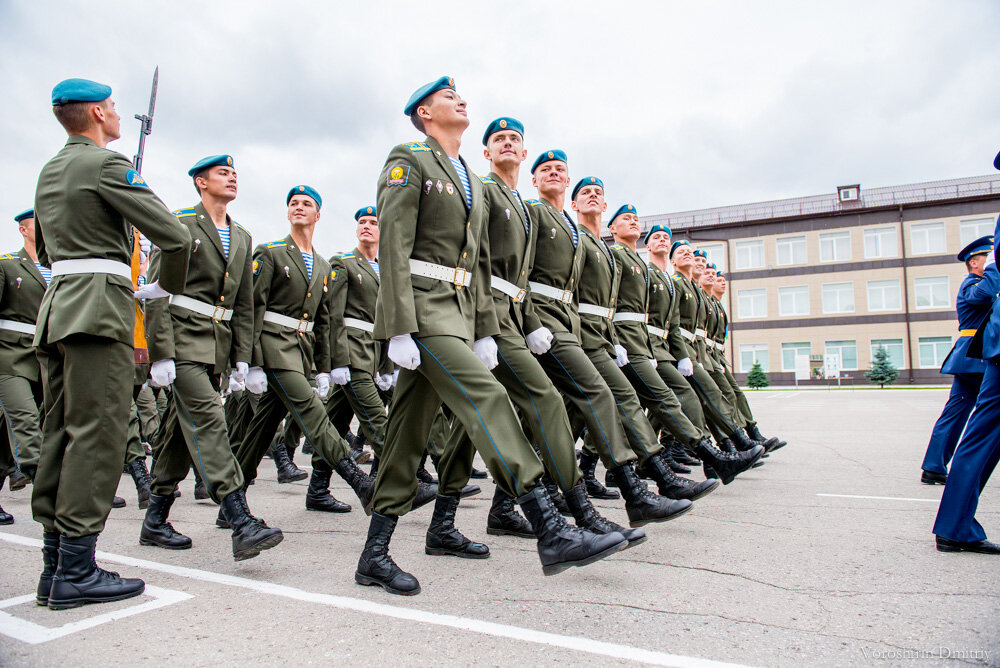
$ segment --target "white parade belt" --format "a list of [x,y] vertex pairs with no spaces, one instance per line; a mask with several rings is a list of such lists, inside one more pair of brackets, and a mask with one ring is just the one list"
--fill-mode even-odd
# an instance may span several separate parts
[[666,339],[668,334],[667,330],[647,324],[647,330],[650,335],[661,338]]
[[680,326],[679,330],[682,336],[689,341],[693,341],[695,337],[693,333],[686,329]]
[[572,303],[573,299],[573,292],[570,290],[563,290],[544,284],[536,282],[529,282],[529,287],[532,292],[554,299],[566,304]]
[[229,322],[233,315],[234,311],[221,306],[216,306],[181,295],[172,295],[169,299],[169,303],[189,311],[212,318],[213,320]]
[[518,287],[514,284],[492,274],[491,279],[491,288],[496,290],[512,298],[513,303],[518,303],[524,300],[528,291]]
[[579,313],[597,316],[611,320],[615,315],[614,309],[607,308],[592,304],[582,303],[579,306]]
[[644,324],[648,322],[648,314],[644,313],[630,312],[615,312],[613,319],[614,322],[639,322]]
[[0,329],[9,330],[26,334],[34,335],[36,331],[36,327],[34,324],[2,319],[0,319]]
[[373,333],[374,329],[374,324],[363,320],[346,317],[344,319],[344,326],[352,328],[362,330],[369,333]]
[[705,329],[696,328],[695,333],[697,337],[705,338],[707,333]]
[[454,284],[458,287],[467,287],[471,284],[472,274],[467,270],[461,267],[454,268],[414,259],[409,259],[409,267],[411,274]]
[[132,271],[130,265],[113,260],[93,258],[55,261],[51,263],[52,277],[77,274],[109,274],[116,275],[131,281],[132,277]]
[[269,322],[275,324],[297,331],[301,333],[306,332],[312,332],[314,327],[314,322],[309,320],[299,319],[292,318],[284,315],[269,311],[265,311],[263,318],[264,322]]

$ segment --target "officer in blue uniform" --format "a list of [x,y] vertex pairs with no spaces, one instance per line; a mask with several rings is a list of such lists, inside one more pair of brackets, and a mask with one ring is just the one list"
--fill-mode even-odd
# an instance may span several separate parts
[[986,367],[986,362],[966,355],[973,336],[989,315],[993,300],[993,295],[975,291],[976,286],[983,280],[983,273],[988,255],[993,250],[994,236],[984,236],[968,244],[957,256],[958,260],[965,263],[969,273],[962,283],[957,295],[957,309],[959,325],[959,337],[941,368],[941,373],[954,375],[950,396],[933,430],[922,467],[921,482],[925,484],[945,484],[947,477],[947,467],[975,404]]

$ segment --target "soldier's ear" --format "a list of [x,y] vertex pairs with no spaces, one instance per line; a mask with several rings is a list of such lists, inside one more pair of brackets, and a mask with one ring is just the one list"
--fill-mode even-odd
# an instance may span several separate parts
[[483,151],[483,155],[486,160],[489,161],[490,159],[490,153],[488,149],[484,147]]
[[577,211],[577,205],[575,200],[572,200],[570,204],[573,211]]

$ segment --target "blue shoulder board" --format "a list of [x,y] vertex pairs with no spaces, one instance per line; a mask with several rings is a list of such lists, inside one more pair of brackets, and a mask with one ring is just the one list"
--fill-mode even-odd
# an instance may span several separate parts
[[483,176],[479,178],[481,179],[481,181],[485,184],[490,184],[497,185],[496,181],[490,177],[488,176]]
[[411,142],[409,143],[403,144],[413,152],[428,152],[431,150],[428,144],[421,142]]
[[265,246],[267,248],[272,248],[283,247],[287,246],[287,242],[283,240],[279,241],[274,241],[266,243]]
[[542,202],[536,199],[527,199],[529,200],[525,200],[525,203],[531,206],[539,206],[543,203]]
[[179,209],[172,212],[176,217],[185,217],[195,215],[196,212],[194,208],[188,208],[184,209]]
[[0,255],[0,260],[4,260],[17,259],[19,258],[19,255],[15,252],[11,253],[6,253],[2,255]]
[[621,250],[623,248],[622,244],[618,243],[615,244],[610,247],[613,249]]
[[230,221],[233,225],[247,234],[250,235],[249,231],[247,229],[237,222],[233,220]]
[[338,257],[342,259],[346,259],[353,258],[354,256],[353,252],[347,252],[340,254]]

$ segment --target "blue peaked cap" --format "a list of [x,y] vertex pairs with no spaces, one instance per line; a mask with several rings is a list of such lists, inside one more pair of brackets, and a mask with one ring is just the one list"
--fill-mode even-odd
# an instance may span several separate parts
[[644,245],[648,245],[649,240],[652,235],[657,232],[665,232],[667,235],[672,237],[672,233],[669,227],[660,224],[656,224],[651,227],[644,237],[643,240]]
[[411,116],[424,98],[440,90],[447,89],[455,89],[454,79],[449,76],[444,76],[418,88],[410,97],[403,111],[404,115]]
[[34,209],[30,208],[18,214],[14,217],[14,221],[19,223],[23,220],[30,218],[34,218],[35,214]]
[[199,172],[214,166],[225,166],[234,167],[234,161],[232,155],[218,155],[208,156],[195,163],[195,165],[188,170],[188,176],[193,177]]
[[[593,176],[588,176],[580,180],[573,188],[571,196],[571,201],[575,199],[579,191],[584,187],[591,185],[599,185],[603,191],[605,187],[603,182],[600,178]],[[535,171],[533,167],[532,172]]]
[[482,142],[485,147],[491,135],[504,130],[513,130],[520,134],[523,140],[524,134],[524,128],[521,122],[511,117],[500,117],[489,124],[484,133]]
[[562,161],[568,163],[566,154],[563,150],[555,149],[544,152],[540,155],[536,159],[531,168],[532,175],[540,165],[550,161]]
[[957,256],[958,261],[967,262],[972,256],[979,254],[988,253],[992,251],[994,246],[994,237],[991,235],[987,235],[975,240],[962,249]]
[[362,216],[377,216],[376,206],[366,206],[368,207],[363,207],[357,210],[354,215],[354,218],[357,222]]
[[313,199],[316,203],[318,209],[320,209],[322,205],[322,199],[317,191],[312,187],[304,184],[295,186],[290,189],[286,198],[286,206],[290,202],[291,198],[296,195],[304,195]]
[[53,106],[60,106],[74,102],[99,102],[111,97],[112,90],[110,86],[85,79],[71,78],[60,82],[53,88],[51,98]]

